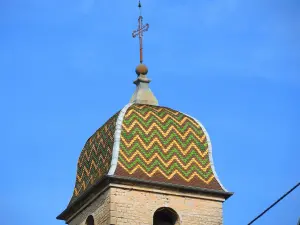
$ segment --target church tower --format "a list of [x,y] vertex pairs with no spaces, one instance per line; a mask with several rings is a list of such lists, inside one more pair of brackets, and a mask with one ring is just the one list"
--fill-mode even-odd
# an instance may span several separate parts
[[140,45],[140,64],[136,67],[137,78],[134,82],[136,89],[129,103],[116,113],[88,139],[79,157],[77,168],[76,182],[73,195],[67,207],[57,218],[71,225],[222,225],[222,203],[233,194],[226,190],[219,180],[214,167],[212,155],[212,146],[207,132],[202,124],[196,119],[186,114],[167,107],[159,106],[156,98],[149,87],[148,70],[143,63],[143,33],[148,30],[149,24],[143,24],[143,18],[140,14],[138,29],[133,32],[133,37],[139,37]]

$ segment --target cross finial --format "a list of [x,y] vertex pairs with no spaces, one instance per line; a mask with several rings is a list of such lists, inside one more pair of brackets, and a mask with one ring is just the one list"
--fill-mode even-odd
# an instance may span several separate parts
[[143,33],[148,30],[149,26],[149,24],[147,24],[143,25],[143,18],[141,14],[141,5],[140,0],[138,6],[140,10],[140,15],[138,21],[138,29],[134,31],[133,31],[132,35],[134,38],[137,36],[139,37],[140,49],[140,63],[136,68],[136,73],[138,76],[134,83],[136,85],[136,89],[130,101],[132,103],[137,104],[141,104],[158,105],[158,102],[156,98],[149,87],[150,80],[147,78],[148,68],[143,63]]
[[[143,24],[143,18],[141,14],[140,12],[140,15],[138,19],[138,29],[134,31],[133,31],[132,35],[134,39],[137,36],[139,36],[140,52],[140,63],[144,62],[143,61],[143,33],[147,31],[149,27],[149,25],[148,23],[144,25]],[[138,6],[140,10],[141,13],[141,4],[140,0]]]

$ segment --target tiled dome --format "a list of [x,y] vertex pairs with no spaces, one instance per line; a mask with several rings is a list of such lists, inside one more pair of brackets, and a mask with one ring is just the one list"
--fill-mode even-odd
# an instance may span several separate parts
[[118,177],[131,178],[149,182],[156,182],[202,188],[220,191],[226,191],[219,181],[216,175],[213,164],[211,152],[211,145],[208,134],[200,122],[193,118],[185,114],[166,107],[142,104],[134,104],[130,103],[112,117],[88,139],[80,155],[77,168],[76,184],[71,203],[84,193],[88,191],[91,186],[106,175]]

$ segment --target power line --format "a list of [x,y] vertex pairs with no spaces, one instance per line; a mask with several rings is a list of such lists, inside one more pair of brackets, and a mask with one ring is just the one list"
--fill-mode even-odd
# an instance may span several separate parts
[[297,184],[291,189],[287,192],[275,202],[269,207],[260,214],[254,219],[249,223],[247,224],[250,225],[258,219],[273,207],[278,203],[289,194],[297,188],[300,184],[300,182]]

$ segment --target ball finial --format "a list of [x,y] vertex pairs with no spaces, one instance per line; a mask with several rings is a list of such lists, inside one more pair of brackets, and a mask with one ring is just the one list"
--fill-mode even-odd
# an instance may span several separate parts
[[136,67],[136,71],[135,69],[137,76],[138,74],[138,76],[142,74],[142,75],[146,75],[148,73],[148,69],[146,65],[142,64],[140,64]]

